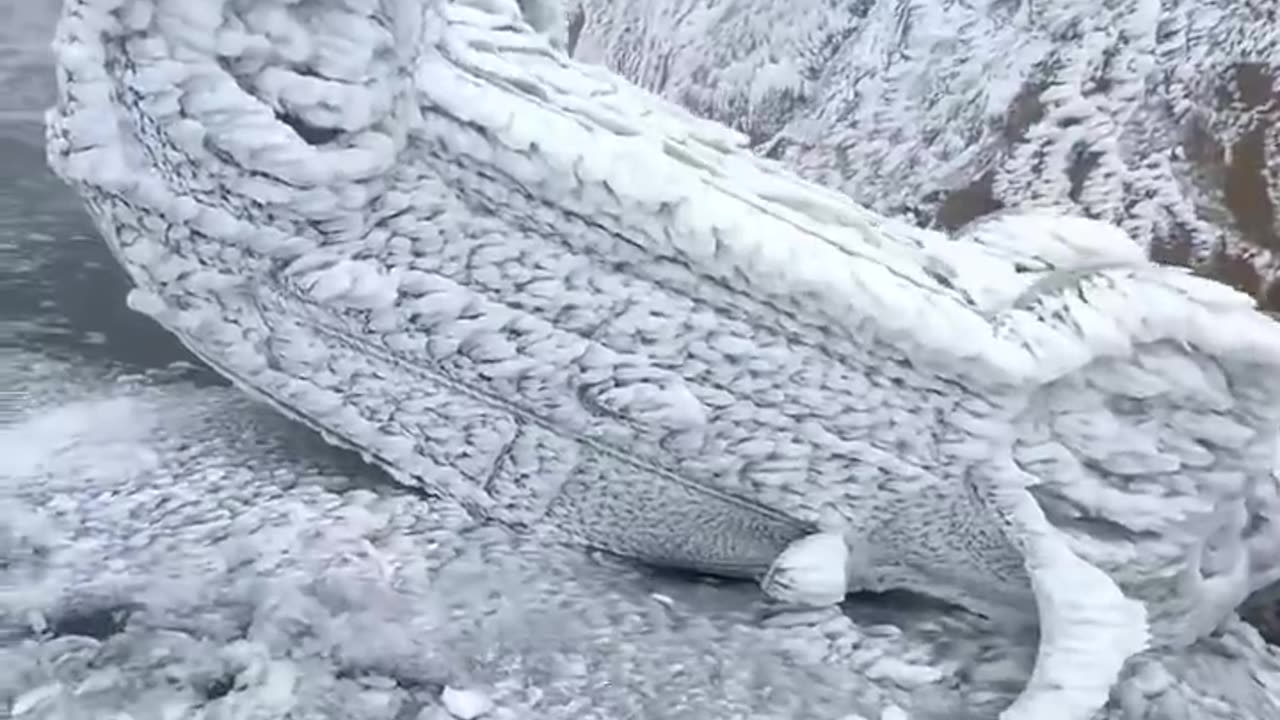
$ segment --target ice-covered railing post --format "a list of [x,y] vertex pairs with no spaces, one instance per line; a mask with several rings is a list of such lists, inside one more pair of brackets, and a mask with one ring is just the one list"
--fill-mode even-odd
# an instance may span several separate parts
[[1150,647],[1139,666],[1178,676],[1160,691],[1196,703],[1198,677],[1176,663],[1232,614],[1248,592],[1277,575],[1276,483],[1271,473],[1280,418],[1280,330],[1235,291],[1150,262],[1119,230],[1102,223],[1044,214],[996,216],[950,237],[879,216],[749,153],[737,133],[688,115],[598,68],[573,62],[532,29],[511,1],[324,0],[239,2],[68,0],[58,32],[59,104],[49,115],[49,163],[83,195],[107,242],[138,286],[129,299],[236,384],[387,468],[399,480],[453,496],[483,518],[661,565],[760,579],[771,596],[801,606],[833,602],[849,590],[911,589],[989,615],[1013,634],[1034,623],[1041,634],[1036,666],[1005,719],[1087,718],[1127,686],[1126,660]]

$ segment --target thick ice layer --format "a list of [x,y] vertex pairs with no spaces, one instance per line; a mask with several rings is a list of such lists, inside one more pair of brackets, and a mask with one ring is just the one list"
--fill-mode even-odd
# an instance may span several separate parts
[[1148,264],[1124,234],[1101,223],[1036,214],[995,217],[949,238],[877,216],[747,153],[735,133],[684,114],[598,69],[572,63],[527,27],[514,3],[380,2],[139,3],[69,2],[59,32],[60,102],[49,118],[50,163],[84,195],[109,244],[140,287],[130,299],[239,385],[388,468],[400,481],[450,496],[476,515],[663,565],[754,577],[791,541],[819,525],[846,534],[852,589],[907,588],[957,603],[1013,626],[1038,618],[1042,638],[1035,673],[1006,718],[1085,718],[1104,701],[1129,658],[1152,643],[1155,663],[1177,663],[1188,645],[1231,618],[1241,599],[1277,574],[1274,457],[1280,391],[1270,380],[1280,365],[1280,331],[1243,297],[1217,284]]
[[[32,402],[17,423],[0,430],[0,446],[7,448],[0,474],[0,706],[27,720],[86,720],[121,711],[142,718],[162,707],[179,717],[295,714],[349,720],[413,717],[445,704],[444,687],[480,690],[495,703],[493,718],[722,718],[736,713],[756,718],[838,720],[908,716],[914,720],[987,720],[1019,690],[1029,674],[1033,637],[1004,634],[970,615],[912,603],[854,600],[847,620],[820,627],[766,628],[755,621],[755,589],[658,576],[482,523],[453,501],[410,494],[324,445],[314,435],[231,390],[164,376],[114,380],[24,355],[16,359],[43,376],[30,384]],[[1253,683],[1280,684],[1280,659],[1246,626],[1233,620],[1223,636],[1160,662],[1141,658],[1116,692],[1120,704],[1101,718],[1131,718],[1179,707],[1197,719],[1265,718],[1275,707]],[[1241,680],[1242,664],[1258,679]]]
[[[28,720],[97,718],[119,710],[142,717],[162,706],[184,718],[199,712],[238,717],[296,714],[354,720],[416,715],[418,706],[441,706],[444,686],[481,689],[497,704],[496,717],[719,717],[731,711],[763,718],[844,718],[852,710],[874,719],[882,705],[913,707],[923,719],[989,716],[1026,673],[1030,647],[958,614],[894,615],[899,628],[871,622],[782,631],[760,627],[754,620],[755,592],[750,585],[716,585],[662,577],[479,522],[454,501],[411,494],[321,444],[319,438],[230,389],[144,379],[47,388],[54,404],[30,407],[21,422],[0,431],[6,454],[0,479],[0,706]],[[984,679],[955,690],[934,681],[946,673],[955,678],[988,664]],[[958,717],[948,708],[972,707]]]
[[1118,223],[1157,258],[1202,263],[1215,253],[1232,259],[1211,267],[1277,303],[1275,247],[1280,228],[1280,85],[1280,29],[1271,0],[1066,0],[1045,4],[1019,1],[875,0],[856,2],[745,0],[566,0],[576,57],[605,64],[642,86],[750,134],[753,145],[808,177],[840,189],[870,208],[952,229],[997,208],[1057,205]]

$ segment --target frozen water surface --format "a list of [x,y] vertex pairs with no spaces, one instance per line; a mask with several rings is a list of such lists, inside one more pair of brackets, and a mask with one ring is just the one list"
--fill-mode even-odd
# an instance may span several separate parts
[[666,577],[476,524],[461,509],[440,500],[406,493],[274,413],[223,387],[202,387],[180,371],[114,378],[24,354],[20,362],[51,377],[80,375],[75,390],[35,388],[34,407],[0,436],[7,453],[1,490],[0,544],[7,560],[0,573],[0,695],[38,717],[94,717],[110,708],[149,718],[155,712],[284,713],[353,718],[397,717],[441,704],[465,713],[491,700],[505,717],[714,717],[731,711],[759,717],[832,717],[863,702],[844,691],[839,665],[824,665],[822,633],[761,629],[754,619],[755,588]]
[[[169,335],[124,306],[126,282],[71,192],[45,169],[40,114],[53,99],[47,46],[58,4],[0,2],[0,358],[4,387],[0,463],[0,706],[18,718],[215,717],[440,718],[478,713],[497,718],[582,718],[845,717],[853,711],[875,719],[885,698],[856,696],[860,685],[841,682],[856,667],[878,666],[886,643],[898,643],[897,610],[873,604],[857,610],[872,630],[857,658],[827,662],[840,627],[799,631],[760,628],[755,586],[652,573],[609,559],[546,546],[473,521],[457,506],[391,485],[367,465],[238,393],[198,366]],[[918,691],[920,708],[955,706],[950,689]],[[907,678],[925,672],[895,660],[876,672]],[[1003,684],[1004,693],[1017,692],[1022,665]],[[936,634],[946,628],[946,615],[920,632]],[[983,652],[980,638],[956,656]]]

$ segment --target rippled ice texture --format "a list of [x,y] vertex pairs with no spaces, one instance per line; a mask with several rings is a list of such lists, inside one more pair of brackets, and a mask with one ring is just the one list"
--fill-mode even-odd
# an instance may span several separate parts
[[808,178],[840,188],[866,206],[950,230],[994,209],[1053,205],[1118,223],[1160,260],[1194,264],[1257,295],[1272,309],[1280,309],[1277,253],[1280,249],[1280,25],[1275,0],[848,0],[569,0],[569,22],[576,56],[604,63],[651,90],[747,132],[760,151],[788,162]]
[[[0,707],[30,710],[28,717],[102,717],[119,708],[146,718],[150,713],[217,712],[233,717],[291,712],[345,718],[435,718],[443,687],[478,688],[498,701],[498,716],[531,717],[838,717],[857,710],[878,718],[877,703],[854,696],[848,665],[826,663],[821,629],[783,633],[758,629],[752,615],[756,590],[653,575],[523,540],[496,528],[480,527],[447,502],[387,491],[375,472],[198,371],[154,372],[184,355],[167,338],[123,312],[120,278],[69,193],[51,180],[40,163],[38,112],[50,99],[45,51],[57,3],[0,0],[0,301],[4,335],[0,388],[20,376],[22,395],[6,394],[0,480]],[[798,76],[792,67],[766,72],[757,96],[762,107]],[[878,640],[869,635],[862,670],[875,664]],[[947,702],[920,691],[919,708]],[[881,179],[898,178],[891,163],[881,163]],[[974,718],[991,716],[991,706],[970,706]],[[1021,670],[1015,667],[1006,685],[1016,693]],[[120,368],[151,373],[122,380]],[[886,638],[897,631],[867,623]]]

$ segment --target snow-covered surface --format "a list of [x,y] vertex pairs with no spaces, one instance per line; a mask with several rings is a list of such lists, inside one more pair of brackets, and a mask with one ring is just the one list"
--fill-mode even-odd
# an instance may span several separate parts
[[[1041,214],[1008,215],[973,225],[954,238],[880,217],[752,157],[739,136],[655,100],[599,70],[569,63],[523,25],[514,2],[333,1],[236,3],[70,2],[58,35],[60,106],[50,116],[49,161],[84,197],[112,249],[140,287],[130,298],[236,383],[388,467],[399,482],[451,496],[443,521],[484,516],[529,533],[493,529],[509,547],[581,559],[551,540],[559,533],[654,562],[751,576],[808,525],[836,523],[846,534],[855,589],[910,588],[992,614],[1005,623],[987,642],[1015,648],[1018,613],[1038,613],[1042,639],[1030,686],[1006,716],[1085,718],[1136,671],[1178,676],[1177,703],[1198,704],[1206,634],[1224,624],[1257,679],[1232,690],[1227,713],[1270,713],[1271,656],[1232,618],[1233,607],[1277,572],[1274,463],[1280,333],[1242,297],[1214,284],[1146,264],[1129,239],[1108,225]],[[835,689],[860,695],[843,710],[877,714],[891,702],[920,716],[999,706],[1006,696],[959,697],[973,684],[971,668],[955,690],[931,640],[924,643],[929,692],[899,693],[872,676]],[[1134,698],[1111,711],[1139,718],[1144,704]],[[539,565],[524,581],[565,576]],[[18,467],[18,478],[41,476],[40,463]],[[280,688],[279,676],[265,664],[265,688]],[[840,669],[840,654],[822,650],[824,664]],[[893,647],[887,656],[910,661],[911,649]]]
[[450,715],[461,720],[472,720],[488,713],[493,709],[493,704],[486,694],[480,691],[472,689],[459,689],[446,686],[441,695],[442,703]]
[[768,597],[781,602],[802,606],[825,607],[837,604],[848,594],[848,579],[849,551],[844,533],[837,530],[812,534],[795,541],[779,554],[761,581],[761,589]]
[[1272,288],[1280,237],[1280,29],[1275,0],[982,0],[793,0],[568,0],[568,24],[575,29],[575,56],[604,63],[646,88],[749,133],[756,148],[879,211],[951,229],[997,208],[1058,205],[1119,224],[1158,258],[1203,264],[1216,250],[1224,255],[1205,269],[1239,283],[1280,309],[1280,284]]
[[[971,617],[928,604],[860,598],[846,608],[852,619],[814,627],[769,628],[758,621],[758,592],[749,584],[719,584],[659,575],[572,549],[532,541],[499,526],[478,523],[453,501],[411,494],[277,414],[228,388],[210,386],[180,369],[127,376],[90,366],[68,367],[39,355],[11,355],[30,375],[20,419],[0,430],[0,551],[0,706],[27,720],[91,720],[123,712],[134,718],[280,717],[445,719],[450,703],[493,701],[492,718],[546,719],[829,718],[989,719],[1024,685],[1034,638],[1009,636]],[[1221,637],[1171,659],[1138,659],[1116,693],[1119,703],[1101,718],[1127,719],[1177,706],[1199,719],[1267,718],[1280,687],[1280,659],[1246,626],[1233,620]]]
[[320,439],[230,388],[199,386],[171,371],[124,378],[78,370],[74,393],[66,393],[65,368],[37,355],[13,358],[46,383],[30,382],[24,416],[0,434],[0,549],[0,705],[25,718],[89,720],[121,711],[137,718],[253,717],[390,718],[447,708],[456,713],[483,693],[497,718],[809,718],[878,717],[880,706],[895,703],[926,719],[991,717],[1028,673],[1032,639],[1010,640],[971,618],[930,608],[914,613],[909,606],[852,608],[860,623],[779,629],[760,626],[755,587],[662,576],[575,549],[544,544],[494,525],[478,523],[455,502],[411,493],[321,443]]

